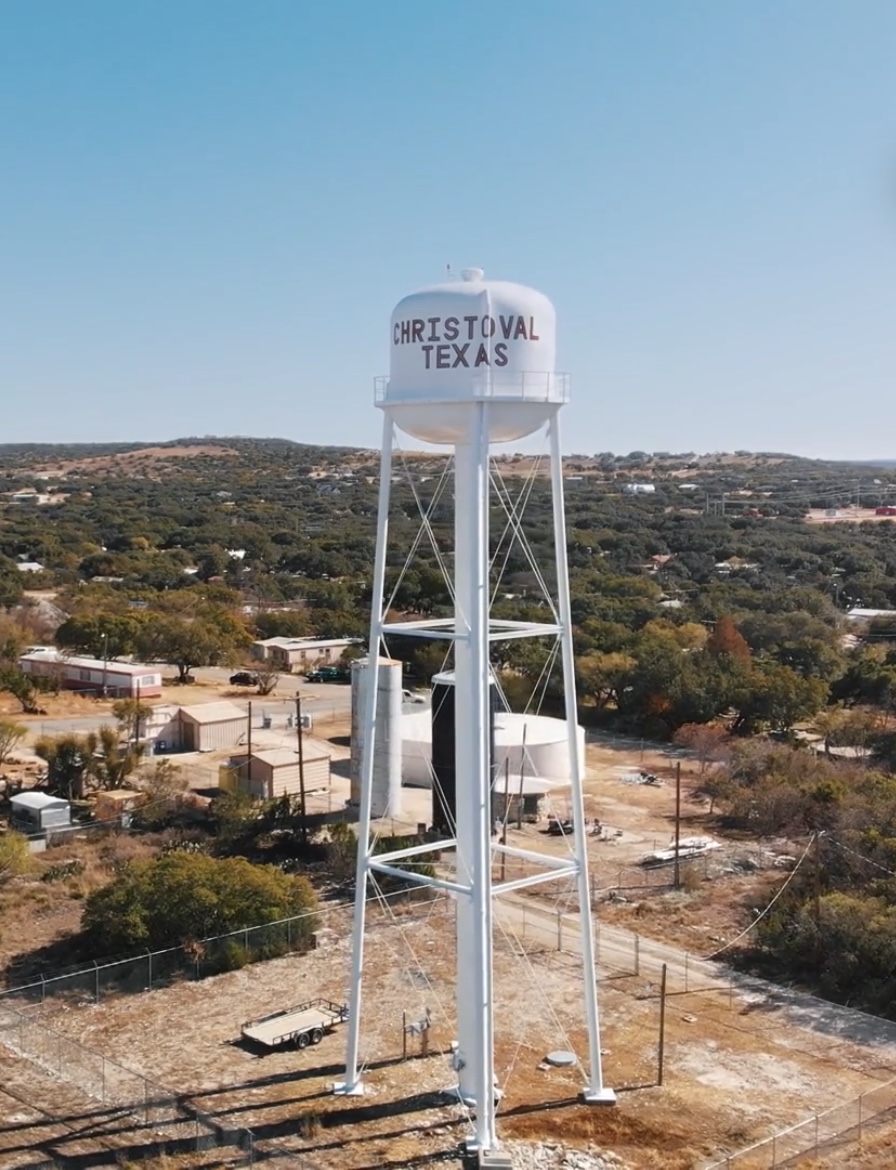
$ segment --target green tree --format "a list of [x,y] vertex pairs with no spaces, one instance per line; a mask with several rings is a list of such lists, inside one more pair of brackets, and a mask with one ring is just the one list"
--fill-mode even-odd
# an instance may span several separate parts
[[8,758],[27,733],[27,727],[9,720],[0,720],[0,765]]
[[112,707],[112,713],[116,720],[120,731],[128,743],[137,743],[140,737],[139,733],[141,724],[151,717],[153,709],[151,704],[135,698],[126,698],[115,701]]
[[23,835],[14,831],[8,831],[0,835],[0,885],[24,873],[29,869],[31,860],[28,839]]
[[[130,863],[111,883],[87,897],[82,923],[88,945],[100,956],[150,948],[157,949],[198,942],[204,938],[274,922],[315,909],[314,892],[306,878],[288,875],[272,867],[255,865],[241,858],[215,858],[202,854],[174,851],[152,861]],[[312,915],[296,926],[309,940],[316,924]]]
[[88,761],[87,772],[94,787],[104,790],[117,789],[125,786],[127,780],[136,770],[145,752],[145,745],[138,743],[129,743],[125,746],[121,745],[118,729],[103,725],[96,731],[88,732],[84,738]]
[[33,679],[17,666],[9,665],[0,665],[0,691],[4,691],[12,695],[19,703],[24,714],[38,714],[37,697],[38,692]]
[[83,737],[73,734],[66,734],[58,736],[43,736],[35,743],[34,752],[47,763],[47,785],[50,791],[69,800],[82,800],[86,796],[88,768],[88,747]]
[[592,696],[599,711],[609,704],[619,706],[619,698],[624,688],[629,682],[638,664],[631,655],[620,652],[608,652],[593,651],[580,657],[577,661],[577,671],[580,694]]
[[101,612],[69,617],[56,631],[56,641],[59,646],[94,658],[114,660],[134,653],[139,639],[143,619],[135,616]]

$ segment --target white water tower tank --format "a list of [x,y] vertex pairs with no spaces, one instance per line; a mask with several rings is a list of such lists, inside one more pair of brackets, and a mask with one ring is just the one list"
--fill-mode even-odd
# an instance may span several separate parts
[[390,340],[390,376],[377,382],[378,405],[388,409],[397,425],[413,437],[436,444],[452,444],[466,440],[470,403],[488,401],[490,442],[511,442],[537,431],[568,398],[568,376],[556,372],[556,315],[553,305],[543,294],[525,286],[503,281],[487,281],[481,269],[464,269],[462,280],[427,287],[402,299],[392,314]]
[[[401,783],[402,767],[402,697],[403,670],[401,661],[379,658],[376,712],[376,733],[374,743],[371,814],[375,817],[400,817],[402,809]],[[351,670],[352,702],[350,771],[350,804],[359,805],[361,796],[360,783],[367,689],[371,675],[369,658],[353,661]]]

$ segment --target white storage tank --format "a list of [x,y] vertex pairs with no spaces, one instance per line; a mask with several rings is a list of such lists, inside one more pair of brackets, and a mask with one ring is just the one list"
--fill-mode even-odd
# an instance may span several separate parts
[[[401,788],[402,770],[402,662],[380,657],[379,662],[376,713],[376,729],[372,780],[371,813],[372,817],[400,817],[402,810]],[[371,674],[370,659],[364,658],[354,661],[351,668],[352,698],[350,773],[350,803],[360,805],[364,717],[368,684]]]
[[452,444],[465,440],[470,402],[489,401],[489,437],[492,442],[511,442],[537,431],[568,398],[569,377],[556,371],[556,313],[549,299],[534,289],[507,281],[486,280],[481,268],[463,269],[462,280],[426,287],[401,300],[392,314],[390,375],[377,387],[380,405],[388,407],[396,425],[414,437],[437,444]]
[[[570,784],[570,764],[566,720],[537,715],[497,712],[495,716],[494,737],[495,772],[498,781],[509,771],[510,778],[523,776],[550,781],[548,788],[562,788]],[[402,766],[403,782],[410,787],[431,787],[432,736],[431,717],[428,711],[407,713],[402,716]],[[576,732],[582,761],[585,757],[585,729],[579,725]]]

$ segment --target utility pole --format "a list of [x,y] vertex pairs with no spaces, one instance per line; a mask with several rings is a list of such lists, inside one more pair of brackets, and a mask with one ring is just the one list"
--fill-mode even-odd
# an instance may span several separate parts
[[666,993],[667,985],[667,965],[663,962],[661,976],[659,1032],[657,1085],[662,1087],[664,1078],[665,1030]]
[[252,776],[252,703],[250,699],[248,704],[247,725],[247,784],[251,796]]
[[676,763],[676,787],[675,810],[675,846],[674,869],[674,887],[677,891],[680,887],[680,826],[681,804],[681,763],[679,759]]
[[303,733],[301,703],[301,697],[297,692],[296,699],[296,722],[299,778],[300,792],[300,832],[303,845],[307,844],[307,828],[303,749]]
[[813,893],[815,936],[815,964],[817,973],[821,965],[821,865],[820,850],[822,833],[816,831],[813,840]]
[[108,636],[106,630],[101,633],[103,648],[103,667],[101,691],[101,697],[105,698],[107,694],[107,677],[108,655]]
[[520,778],[518,800],[518,830],[522,831],[523,819],[524,783],[526,754],[527,726],[524,722],[522,735],[521,754]]
[[[504,796],[504,805],[502,821],[502,837],[501,844],[506,847],[507,841],[507,826],[509,807],[509,780],[510,760],[508,754],[505,759]],[[503,849],[501,852],[501,866],[500,879],[502,883],[505,879],[506,863],[506,854]]]

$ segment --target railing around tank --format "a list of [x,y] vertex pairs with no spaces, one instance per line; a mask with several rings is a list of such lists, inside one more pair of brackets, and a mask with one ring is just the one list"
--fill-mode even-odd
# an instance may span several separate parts
[[390,396],[390,376],[379,376],[374,379],[375,405],[429,405],[497,399],[565,404],[569,401],[571,378],[569,373],[549,372],[516,372],[474,371],[460,383],[456,382],[442,389],[424,384],[418,392]]

